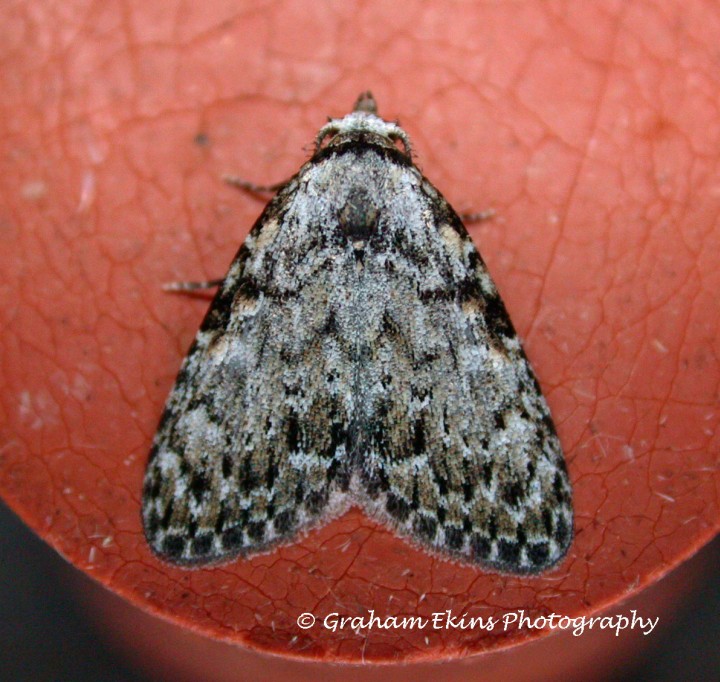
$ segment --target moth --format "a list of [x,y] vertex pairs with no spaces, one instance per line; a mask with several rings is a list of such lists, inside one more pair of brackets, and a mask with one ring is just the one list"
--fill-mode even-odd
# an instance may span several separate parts
[[571,488],[560,444],[546,401],[491,277],[457,213],[414,164],[409,137],[398,124],[380,119],[372,94],[364,92],[349,115],[331,120],[318,131],[314,154],[268,203],[229,268],[176,378],[153,442],[143,486],[143,525],[150,548],[165,561],[186,565],[201,565],[264,552],[356,506],[419,547],[444,556],[506,573],[537,573],[552,567],[565,555],[574,533]]

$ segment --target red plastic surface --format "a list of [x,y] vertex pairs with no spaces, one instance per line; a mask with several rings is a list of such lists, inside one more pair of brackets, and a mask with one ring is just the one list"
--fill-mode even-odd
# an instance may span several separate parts
[[[445,610],[484,616],[522,609],[534,613],[590,614],[653,581],[712,537],[718,529],[720,212],[720,71],[717,67],[720,8],[700,0],[632,3],[293,2],[115,3],[71,1],[9,4],[0,13],[0,493],[25,521],[79,568],[136,604],[206,634],[276,653],[329,660],[418,660],[460,655],[513,645],[540,632],[332,630],[296,627],[299,613],[423,615]],[[152,557],[143,538],[139,516],[141,483],[149,444],[176,372],[208,303],[161,292],[162,282],[221,276],[262,206],[220,183],[227,171],[260,182],[275,182],[295,172],[324,116],[346,114],[359,91],[370,88],[386,118],[398,117],[414,141],[421,168],[460,212],[495,207],[497,219],[471,229],[531,357],[555,417],[575,487],[576,539],[565,563],[541,577],[508,577],[453,563],[418,551],[356,511],[270,554],[198,571],[171,567]]]

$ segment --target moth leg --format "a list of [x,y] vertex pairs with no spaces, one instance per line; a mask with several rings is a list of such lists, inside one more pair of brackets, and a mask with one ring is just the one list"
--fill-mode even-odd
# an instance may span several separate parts
[[263,194],[264,193],[273,193],[277,191],[289,182],[289,179],[281,182],[268,185],[260,185],[247,181],[237,176],[225,175],[221,178],[226,184],[244,191]]
[[190,292],[194,291],[214,288],[222,284],[224,280],[222,277],[221,279],[217,279],[195,282],[171,282],[163,284],[162,289],[169,292]]
[[[253,193],[274,193],[289,182],[288,180],[270,185],[258,185],[235,176],[225,175],[222,179],[227,184],[241,190]],[[163,284],[162,289],[169,292],[190,292],[214,288],[221,285],[225,279],[223,278],[204,281],[171,282]]]
[[490,208],[482,211],[460,213],[459,215],[463,223],[475,223],[487,221],[495,217],[496,213],[494,209]]

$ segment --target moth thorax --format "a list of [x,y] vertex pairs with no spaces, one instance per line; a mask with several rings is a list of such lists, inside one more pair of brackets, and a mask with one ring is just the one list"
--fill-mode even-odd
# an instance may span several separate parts
[[364,245],[376,230],[379,211],[370,193],[366,188],[359,186],[350,188],[345,202],[338,215],[339,224],[341,229],[348,239],[355,245]]

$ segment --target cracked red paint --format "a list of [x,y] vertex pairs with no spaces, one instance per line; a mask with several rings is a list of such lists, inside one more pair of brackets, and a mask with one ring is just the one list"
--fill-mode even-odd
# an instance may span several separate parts
[[[220,639],[294,656],[351,660],[424,659],[496,649],[527,639],[528,632],[372,632],[367,636],[296,627],[295,620],[303,611],[424,615],[448,609],[482,615],[517,609],[573,615],[597,611],[658,578],[713,536],[718,528],[719,387],[720,119],[715,51],[720,38],[720,9],[706,2],[448,4],[351,2],[326,6],[293,0],[238,7],[217,2],[189,5],[81,2],[20,3],[4,9],[0,30],[0,192],[0,318],[4,332],[0,341],[0,491],[16,513],[74,564],[135,604]],[[360,90],[372,87],[385,117],[401,116],[426,173],[460,211],[494,206],[499,218],[473,231],[538,371],[566,449],[575,492],[577,538],[565,563],[539,579],[499,576],[427,556],[354,511],[273,554],[192,572],[164,565],[150,555],[140,528],[140,488],[148,447],[168,390],[208,303],[162,293],[162,282],[219,276],[262,207],[220,184],[218,177],[230,171],[259,182],[275,182],[295,171],[324,116],[344,114]]]

